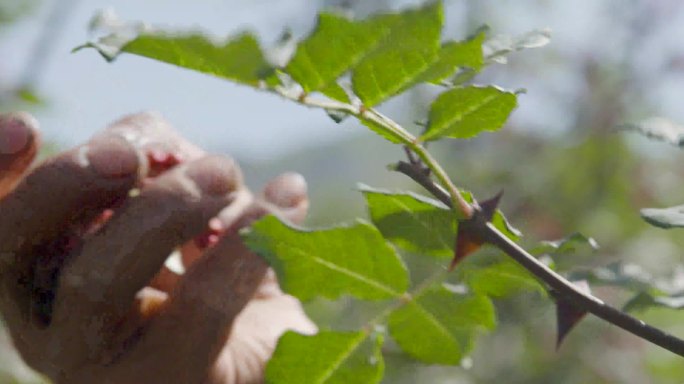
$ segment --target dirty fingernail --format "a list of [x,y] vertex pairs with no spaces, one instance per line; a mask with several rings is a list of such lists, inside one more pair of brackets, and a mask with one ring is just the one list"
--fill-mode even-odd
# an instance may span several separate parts
[[232,159],[218,156],[208,156],[189,165],[186,171],[186,175],[192,179],[200,189],[209,194],[220,196],[236,190],[240,187],[243,178],[237,165]]
[[13,112],[0,115],[0,154],[13,154],[21,151],[30,143],[34,130],[38,130],[38,121],[27,113],[21,112]]

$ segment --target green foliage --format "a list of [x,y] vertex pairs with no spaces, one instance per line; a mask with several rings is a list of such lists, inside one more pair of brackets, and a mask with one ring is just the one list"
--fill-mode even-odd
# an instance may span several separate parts
[[516,97],[514,93],[504,91],[496,87],[482,87],[470,86],[461,88],[455,88],[441,94],[432,105],[429,114],[429,122],[426,132],[420,139],[424,141],[434,140],[442,137],[461,138],[472,138],[484,130],[493,131],[498,130],[504,123],[517,104]]
[[[365,22],[354,22],[340,16],[325,13],[320,15],[316,29],[306,40],[300,43],[294,56],[283,70],[302,86],[305,92],[325,90],[339,77],[365,57],[368,53],[388,31],[377,23]],[[329,90],[322,92],[327,95],[335,93]],[[339,91],[338,96],[332,98],[339,99]]]
[[280,284],[285,291],[303,300],[308,300],[319,295],[331,298],[336,298],[344,294],[350,294],[363,299],[385,299],[400,296],[408,288],[408,276],[404,264],[375,227],[360,221],[351,226],[315,231],[306,231],[285,225],[272,215],[255,223],[245,237],[246,244],[260,255],[268,260],[278,275]]
[[519,265],[509,260],[505,260],[481,267],[470,267],[464,271],[464,279],[467,285],[475,292],[479,294],[495,297],[504,297],[526,291],[536,291],[545,296],[546,291],[542,285],[526,270]]
[[266,80],[273,74],[273,68],[265,59],[257,40],[252,34],[246,33],[237,36],[222,44],[217,44],[205,35],[195,33],[184,35],[180,35],[160,33],[143,33],[131,40],[110,38],[97,43],[89,43],[74,50],[90,47],[97,49],[99,53],[109,61],[114,60],[122,51],[153,59],[188,69],[250,85],[257,86],[260,80]]
[[452,212],[443,204],[437,201],[411,192],[403,193],[395,193],[375,189],[365,186],[360,186],[361,190],[364,194],[372,221],[382,233],[384,237],[403,249],[413,252],[427,254],[446,259],[451,258],[453,253],[453,245],[457,222]]
[[315,335],[303,335],[290,331],[282,335],[265,375],[266,383],[309,383],[316,384],[379,383],[382,377],[384,366],[380,350],[383,340],[382,335],[363,331],[357,332],[341,332],[321,331]]
[[357,65],[352,76],[352,82],[354,91],[367,106],[374,106],[406,89],[415,83],[415,77],[428,68],[433,61],[437,59],[439,50],[439,41],[443,19],[443,10],[440,2],[434,2],[424,7],[399,14],[381,15],[368,21],[378,28],[390,30],[380,45]]
[[[448,138],[467,139],[486,131],[499,131],[517,105],[517,94],[492,86],[473,86],[468,82],[488,64],[504,62],[508,53],[548,43],[548,31],[534,31],[516,38],[500,37],[487,40],[484,28],[464,41],[442,41],[443,5],[438,1],[397,13],[376,15],[361,21],[326,12],[320,15],[313,31],[299,43],[290,61],[280,67],[268,62],[255,37],[246,32],[219,44],[203,34],[153,33],[142,32],[134,38],[113,35],[83,46],[97,49],[108,61],[123,53],[138,55],[229,80],[281,96],[300,104],[323,109],[337,122],[350,115],[391,143],[403,144],[419,158],[450,196],[453,209],[436,200],[408,192],[392,192],[361,186],[372,224],[360,220],[351,225],[313,231],[292,227],[271,216],[259,220],[242,235],[248,247],[268,261],[275,270],[283,290],[304,301],[320,297],[335,299],[348,295],[363,300],[386,300],[387,307],[355,332],[322,331],[313,336],[288,332],[282,337],[265,373],[267,383],[378,383],[382,378],[384,366],[381,350],[384,340],[384,324],[399,347],[411,357],[427,363],[457,365],[473,347],[475,336],[483,329],[494,329],[496,322],[492,300],[523,291],[546,293],[545,287],[527,271],[508,259],[488,263],[466,262],[455,270],[460,279],[458,289],[448,289],[443,265],[427,278],[410,287],[409,272],[397,250],[427,255],[441,263],[453,257],[455,239],[463,213],[457,210],[460,197],[473,204],[473,195],[457,190],[443,170],[420,143]],[[441,91],[430,107],[425,132],[417,138],[373,107],[423,82]],[[542,243],[534,252],[554,256],[596,246],[592,238],[576,234],[559,241]],[[647,289],[645,282],[634,279],[628,280],[629,290],[638,293],[632,306],[663,305],[665,293]],[[499,210],[491,218],[492,225],[515,242],[520,236]],[[596,269],[577,273],[592,283],[608,282]],[[664,219],[671,226],[680,218],[680,212]],[[484,240],[473,235],[469,240],[478,247]]]
[[459,364],[463,355],[470,350],[475,334],[480,327],[494,329],[496,322],[494,308],[488,297],[481,295],[467,295],[454,293],[443,287],[436,287],[425,291],[416,297],[412,301],[389,316],[388,322],[390,334],[403,350],[415,358],[427,363],[452,365]]

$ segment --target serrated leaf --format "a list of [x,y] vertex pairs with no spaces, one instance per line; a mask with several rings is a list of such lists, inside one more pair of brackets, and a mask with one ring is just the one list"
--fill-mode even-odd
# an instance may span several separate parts
[[439,51],[440,37],[443,19],[443,11],[441,2],[432,2],[421,8],[409,10],[399,14],[381,15],[367,20],[373,27],[390,31],[380,42],[375,50],[364,58],[355,68],[352,75],[352,82],[354,91],[368,108],[376,105],[401,92],[414,83],[416,77],[430,66],[436,59]]
[[482,51],[482,46],[485,36],[484,31],[479,33],[474,37],[465,41],[455,42],[453,41],[445,43],[440,48],[438,56],[434,62],[418,76],[416,83],[423,82],[439,83],[444,80],[452,76],[458,68],[471,68],[476,74],[482,68],[484,61]]
[[483,267],[469,268],[464,272],[464,278],[466,283],[474,292],[494,297],[505,297],[519,292],[528,291],[533,291],[545,294],[546,292],[543,286],[526,270],[516,263],[507,260]]
[[493,86],[485,87],[469,86],[451,89],[440,94],[431,106],[429,114],[429,123],[426,131],[420,139],[424,141],[435,140],[443,137],[458,138],[471,138],[483,131],[495,131],[501,128],[517,104],[516,95]]
[[490,299],[481,295],[467,295],[455,294],[443,287],[431,288],[402,307],[392,312],[388,320],[390,334],[403,350],[413,357],[426,363],[445,364],[455,365],[459,363],[464,354],[471,348],[473,339],[480,328],[493,329],[496,323],[494,308]]
[[486,61],[503,64],[507,63],[507,54],[525,49],[542,47],[550,42],[551,32],[549,29],[539,29],[533,30],[518,36],[497,35],[487,40],[483,45],[483,50]]
[[369,335],[368,332],[343,332],[321,331],[315,335],[302,335],[288,330],[280,339],[271,359],[266,367],[265,378],[265,383],[290,383],[297,384],[301,383],[322,384],[354,384],[379,383],[384,373],[384,364],[380,349],[383,342],[382,336],[378,334]]
[[125,52],[156,60],[184,68],[254,86],[258,85],[258,81],[273,77],[273,68],[266,60],[260,48],[257,40],[252,34],[246,33],[236,36],[224,43],[220,44],[215,43],[207,36],[195,33],[179,34],[143,33],[133,39],[122,36],[111,35],[102,39],[97,43],[90,43],[76,49],[91,47],[96,49],[108,60],[114,60],[120,53]]
[[349,103],[350,99],[348,94],[342,86],[337,83],[331,83],[326,86],[320,90],[320,92],[334,100],[336,100],[345,103]]
[[393,192],[375,189],[361,184],[359,188],[364,194],[372,221],[382,233],[384,237],[403,249],[412,252],[420,253],[442,258],[450,258],[453,251],[453,241],[456,231],[456,221],[452,212],[442,202],[409,192]]
[[575,252],[579,249],[583,249],[587,248],[593,251],[598,250],[599,246],[595,239],[586,236],[578,232],[576,232],[558,240],[548,241],[543,241],[529,252],[536,255],[544,254],[555,255]]
[[642,134],[651,139],[662,141],[684,149],[684,126],[676,123],[668,119],[660,117],[652,117],[636,123],[626,124],[620,127],[622,129],[636,132]]
[[684,227],[684,205],[667,208],[647,208],[640,211],[642,218],[649,223],[655,226],[666,229],[673,228],[679,228]]
[[335,82],[337,78],[350,69],[366,55],[367,55],[384,35],[390,31],[377,23],[351,21],[339,15],[324,13],[319,15],[317,26],[310,36],[298,44],[296,53],[284,70],[308,92],[320,90]]
[[649,291],[656,292],[657,288],[654,286],[655,280],[653,276],[638,265],[631,263],[615,262],[607,265],[585,270],[575,271],[570,274],[569,278],[573,280],[587,280],[592,286],[603,285],[618,287],[635,292],[644,291]]
[[273,216],[268,216],[252,224],[252,228],[243,234],[246,245],[256,253],[265,258],[276,271],[281,288],[302,300],[309,300],[318,296],[322,296],[334,299],[344,294],[349,294],[361,299],[384,299],[401,296],[406,290],[409,283],[406,267],[394,250],[383,238],[380,232],[370,224],[360,221],[350,226],[319,230],[305,230],[286,225]]
[[361,119],[363,120],[359,120],[363,125],[367,127],[372,131],[391,143],[401,143],[403,142],[400,136],[388,131],[382,126],[371,120]]

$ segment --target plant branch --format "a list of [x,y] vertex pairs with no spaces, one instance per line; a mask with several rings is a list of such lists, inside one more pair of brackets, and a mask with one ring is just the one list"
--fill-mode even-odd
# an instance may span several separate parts
[[473,209],[470,205],[461,195],[458,189],[452,182],[447,173],[420,142],[409,132],[393,120],[374,109],[340,102],[333,100],[314,99],[300,92],[293,92],[283,87],[276,87],[268,90],[304,106],[323,109],[329,111],[343,112],[354,116],[358,119],[369,123],[378,129],[405,145],[417,155],[446,189],[451,202],[450,207],[455,207],[454,211],[459,219],[466,219],[472,217]]
[[[490,222],[483,222],[481,226],[477,224],[474,228],[482,238],[508,255],[564,298],[579,308],[588,312],[641,338],[668,350],[680,356],[684,356],[684,340],[680,339],[629,315],[607,304],[595,297],[578,289],[575,285],[542,263],[529,253],[502,233]],[[409,177],[429,191],[433,196],[448,206],[451,206],[451,198],[440,186],[435,184],[425,173],[420,171],[415,165],[399,161],[395,169]]]

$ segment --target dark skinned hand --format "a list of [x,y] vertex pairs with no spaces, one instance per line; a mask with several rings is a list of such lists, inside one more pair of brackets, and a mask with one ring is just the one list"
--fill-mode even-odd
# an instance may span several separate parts
[[[281,292],[274,275],[265,262],[245,247],[237,232],[264,214],[272,213],[295,223],[303,221],[308,205],[305,181],[298,174],[284,174],[267,184],[260,196],[253,196],[244,185],[238,165],[229,158],[208,155],[176,134],[162,118],[153,113],[135,114],[119,120],[85,144],[59,154],[29,170],[40,145],[36,121],[25,113],[0,114],[0,310],[17,349],[29,365],[57,383],[222,383],[257,383],[263,381],[263,371],[280,335],[288,329],[310,334],[316,330],[296,299]],[[178,248],[186,272],[181,275],[164,267],[168,256]]]

